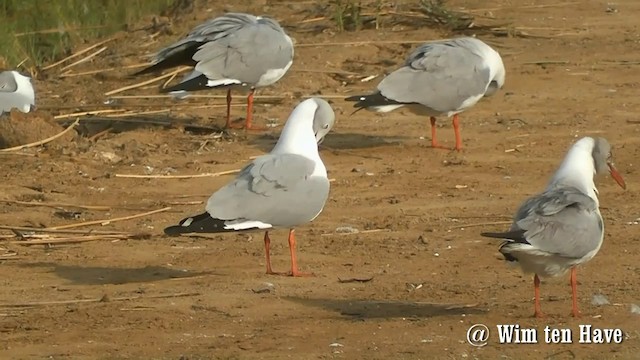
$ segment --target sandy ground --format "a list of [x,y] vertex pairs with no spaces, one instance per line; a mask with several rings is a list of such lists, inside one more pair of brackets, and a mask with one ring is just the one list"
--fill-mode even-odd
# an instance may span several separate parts
[[[403,24],[343,33],[298,25],[312,2],[239,2],[235,5],[206,5],[174,22],[172,34],[139,31],[109,43],[108,51],[71,70],[77,72],[142,63],[147,55],[222,9],[272,14],[288,28],[298,45],[292,71],[277,85],[259,92],[256,122],[282,124],[291,110],[305,96],[322,94],[330,99],[339,119],[320,152],[333,181],[329,203],[314,223],[297,229],[301,270],[316,273],[311,279],[265,276],[262,233],[174,238],[162,236],[162,228],[202,209],[207,196],[229,180],[229,176],[182,179],[131,179],[116,174],[195,174],[238,169],[252,156],[269,151],[282,127],[263,133],[236,132],[224,137],[172,127],[119,128],[94,138],[68,136],[28,155],[1,154],[0,211],[3,225],[45,227],[116,218],[171,206],[171,210],[130,220],[76,228],[152,234],[144,239],[90,241],[76,244],[20,246],[10,231],[2,230],[0,272],[0,357],[4,359],[437,359],[636,359],[640,350],[640,317],[630,312],[631,304],[640,304],[639,227],[632,222],[639,217],[638,167],[640,128],[634,110],[638,105],[638,2],[630,0],[560,4],[550,1],[468,1],[451,1],[451,7],[472,10],[478,23],[510,22],[531,36],[481,36],[503,54],[508,80],[503,90],[462,115],[463,153],[430,149],[428,121],[402,111],[381,115],[362,111],[350,117],[351,107],[340,98],[373,88],[384,73],[393,70],[414,45],[400,43],[446,37],[447,33]],[[606,234],[600,253],[578,271],[581,319],[570,318],[571,300],[568,277],[545,281],[542,288],[544,319],[533,319],[533,279],[505,265],[497,251],[498,243],[478,236],[481,231],[501,231],[521,201],[542,189],[572,142],[584,135],[606,136],[613,145],[616,162],[629,187],[625,192],[606,176],[598,180]],[[142,80],[126,78],[129,68],[96,75],[59,78],[60,66],[42,74],[36,82],[39,111],[20,120],[37,128],[50,123],[53,115],[107,108],[105,92]],[[171,117],[206,126],[223,125],[224,107],[196,108],[203,104],[223,106],[223,98],[176,101],[165,99],[118,99],[118,107],[138,111],[172,109]],[[495,336],[496,324],[517,324],[540,331],[538,345],[502,345]],[[578,344],[578,325],[622,329],[626,335],[623,344]],[[274,268],[288,270],[289,261],[285,229],[273,232]],[[466,340],[467,328],[476,323],[489,325],[493,335],[485,347],[471,347]],[[545,344],[542,330],[546,326],[572,329],[574,344]],[[454,138],[449,120],[440,121],[440,140],[451,147]],[[26,206],[24,202],[64,203],[107,207],[87,210],[72,206]],[[157,83],[117,95],[157,94]],[[612,304],[598,307],[591,304],[593,294],[605,295]],[[244,118],[243,95],[237,95],[234,117]],[[356,227],[361,233],[338,234],[337,227]],[[369,282],[341,283],[346,278],[373,278]],[[371,74],[380,76],[366,84],[359,80]],[[17,120],[4,118],[3,132]],[[269,106],[270,95],[284,100]],[[42,138],[15,140],[22,144]],[[324,45],[361,41],[354,45]]]

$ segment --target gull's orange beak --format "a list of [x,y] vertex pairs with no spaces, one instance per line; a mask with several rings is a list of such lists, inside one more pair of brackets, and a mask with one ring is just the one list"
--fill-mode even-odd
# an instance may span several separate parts
[[616,183],[624,189],[626,189],[626,184],[624,180],[618,171],[612,163],[608,162],[607,164],[609,167],[611,176],[616,182]]

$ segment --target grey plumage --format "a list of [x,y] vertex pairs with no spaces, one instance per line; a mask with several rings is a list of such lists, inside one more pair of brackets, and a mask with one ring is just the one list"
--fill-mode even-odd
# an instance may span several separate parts
[[325,100],[318,98],[311,98],[298,105],[291,115],[274,149],[268,154],[259,157],[243,168],[234,180],[214,193],[208,200],[206,208],[208,216],[197,216],[184,219],[177,225],[165,229],[166,233],[172,235],[189,232],[213,232],[254,229],[267,229],[273,227],[294,227],[312,221],[321,211],[327,199],[330,187],[325,168],[319,157],[317,145],[331,129],[335,121],[335,115],[329,104]]
[[[406,59],[403,66],[385,77],[379,84],[376,93],[369,95],[360,95],[347,98],[347,100],[358,101],[354,106],[359,108],[364,107],[379,111],[389,111],[403,105],[418,113],[433,116],[443,114],[452,115],[474,105],[481,97],[491,95],[505,84],[505,71],[500,56],[487,45],[475,38],[464,37],[426,43],[415,49]],[[367,97],[379,97],[378,101],[368,102]]]
[[[197,90],[209,87],[235,85],[255,87],[268,86],[280,79],[289,68],[293,58],[293,45],[290,38],[275,20],[242,13],[228,13],[197,26],[185,37],[159,51],[154,57],[154,65],[137,73],[142,74],[181,65],[195,66],[193,72],[187,75],[181,83],[168,89],[168,91]],[[182,86],[189,81],[193,84],[199,77],[206,80],[197,88]]]

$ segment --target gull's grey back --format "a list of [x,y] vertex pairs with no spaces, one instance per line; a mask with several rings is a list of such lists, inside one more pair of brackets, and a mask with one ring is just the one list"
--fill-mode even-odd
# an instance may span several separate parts
[[526,240],[537,249],[564,257],[571,258],[580,258],[585,256],[590,252],[598,249],[602,241],[604,225],[595,201],[575,187],[561,187],[551,189],[527,199],[517,211],[511,230],[524,230]]
[[422,105],[430,109],[435,113],[444,113],[461,110],[464,103],[470,98],[483,96],[490,81],[490,71],[482,57],[470,51],[464,47],[458,46],[456,41],[447,40],[423,44],[414,50],[405,61],[405,66],[391,73],[377,86],[382,95],[390,99],[404,103],[413,103]]

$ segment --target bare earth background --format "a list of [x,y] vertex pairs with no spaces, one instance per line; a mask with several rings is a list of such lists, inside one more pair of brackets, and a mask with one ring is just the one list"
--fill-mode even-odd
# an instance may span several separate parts
[[[293,68],[279,84],[258,93],[257,123],[275,122],[279,125],[266,133],[235,132],[223,137],[176,128],[148,127],[117,129],[92,139],[72,135],[52,142],[34,156],[0,154],[1,167],[0,202],[1,224],[17,226],[55,226],[120,217],[170,206],[171,210],[131,220],[80,228],[152,233],[146,240],[106,240],[46,247],[16,245],[10,231],[1,231],[0,254],[18,252],[0,263],[0,358],[7,359],[281,359],[543,359],[637,359],[640,348],[640,316],[630,313],[631,303],[640,304],[640,252],[637,220],[640,208],[637,182],[640,135],[636,109],[638,105],[639,1],[557,3],[552,1],[451,1],[450,6],[472,12],[478,22],[510,22],[530,36],[481,37],[502,53],[508,74],[505,88],[461,116],[464,151],[460,154],[429,148],[428,120],[400,111],[383,115],[361,111],[354,115],[341,97],[374,88],[385,72],[392,71],[415,44],[401,45],[400,41],[422,41],[449,36],[444,32],[399,25],[355,32],[307,31],[300,24],[312,2],[240,1],[224,6],[215,1],[174,21],[172,34],[152,36],[153,30],[124,34],[90,62],[73,67],[74,73],[144,63],[145,56],[185,33],[195,25],[225,10],[270,14],[286,25],[298,44]],[[229,176],[182,179],[130,179],[115,174],[194,174],[238,169],[252,156],[269,151],[290,111],[304,96],[329,94],[338,119],[321,152],[333,181],[330,199],[323,213],[311,225],[297,229],[301,269],[318,275],[310,279],[264,276],[262,233],[186,238],[165,238],[161,229],[203,208],[207,196],[229,180]],[[609,178],[599,178],[600,199],[606,226],[605,243],[597,256],[578,271],[581,319],[569,318],[571,301],[568,277],[542,283],[544,320],[532,319],[532,279],[502,263],[497,242],[479,237],[479,231],[507,229],[507,224],[464,226],[507,220],[525,197],[541,190],[573,141],[584,135],[606,136],[614,146],[614,156],[629,188],[624,192]],[[63,129],[52,125],[54,115],[107,107],[105,92],[144,80],[125,77],[135,69],[123,69],[100,74],[59,78],[60,65],[35,80],[39,111],[5,120],[1,128],[6,142],[16,145],[44,138]],[[572,328],[577,343],[578,324],[623,328],[627,337],[621,345],[499,345],[494,335],[486,347],[474,348],[464,340],[468,327],[476,323],[543,327]],[[138,111],[172,109],[171,115],[210,127],[224,124],[224,98],[195,98],[179,102],[166,99],[118,99],[117,107]],[[59,217],[60,208],[15,203],[36,201],[108,206],[109,211],[61,207],[78,213],[76,220]],[[272,233],[275,270],[289,269],[285,230]],[[448,119],[440,119],[440,139],[452,147],[453,133]],[[157,94],[158,83],[116,95]],[[233,115],[244,118],[244,96],[237,93]],[[604,294],[612,304],[599,307],[590,304],[593,294]],[[336,228],[347,226],[374,232],[336,234]],[[340,283],[337,278],[371,278],[367,283]],[[22,126],[30,136],[11,140],[11,134]],[[68,301],[76,302],[14,307],[10,304]],[[267,95],[285,99],[269,106]],[[364,42],[352,45],[321,45],[322,43]],[[370,82],[359,82],[368,75],[380,75]],[[224,91],[201,93],[224,96]],[[200,105],[220,105],[214,108],[196,108]],[[75,301],[102,298],[100,302]]]

